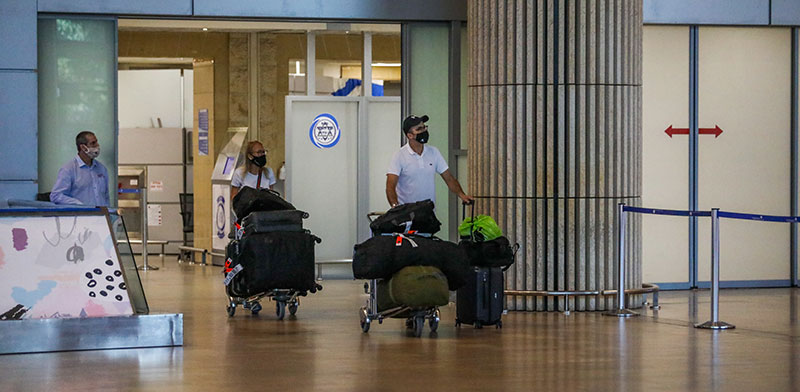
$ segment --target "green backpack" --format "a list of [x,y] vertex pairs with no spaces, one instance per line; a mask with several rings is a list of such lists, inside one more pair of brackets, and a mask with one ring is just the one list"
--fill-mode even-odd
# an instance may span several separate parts
[[466,217],[463,222],[458,227],[460,238],[469,238],[477,242],[490,241],[502,236],[502,231],[492,217],[487,215],[476,215],[474,218]]

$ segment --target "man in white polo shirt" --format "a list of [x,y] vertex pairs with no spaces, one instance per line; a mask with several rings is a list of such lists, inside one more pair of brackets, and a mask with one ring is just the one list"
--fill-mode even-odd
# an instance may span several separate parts
[[458,181],[449,171],[449,167],[437,148],[425,145],[429,139],[428,127],[425,123],[430,119],[426,114],[420,117],[412,115],[404,120],[402,125],[403,131],[408,139],[408,143],[395,153],[391,161],[387,172],[386,195],[391,206],[420,201],[428,199],[435,202],[435,173],[440,174],[450,190],[465,202],[472,202],[473,198],[465,193]]

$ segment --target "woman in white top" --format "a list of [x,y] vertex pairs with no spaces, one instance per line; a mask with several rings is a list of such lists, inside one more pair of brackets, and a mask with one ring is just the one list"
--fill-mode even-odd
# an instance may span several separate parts
[[267,159],[265,150],[262,144],[258,141],[251,141],[247,144],[246,151],[246,162],[244,166],[236,170],[233,176],[231,184],[231,201],[243,186],[250,187],[254,189],[272,189],[272,185],[276,183],[275,175],[271,168],[265,167]]

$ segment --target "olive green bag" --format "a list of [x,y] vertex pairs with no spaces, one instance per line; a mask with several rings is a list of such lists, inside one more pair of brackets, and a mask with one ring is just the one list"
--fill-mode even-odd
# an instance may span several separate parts
[[391,279],[379,281],[377,290],[378,308],[381,311],[400,306],[417,307],[443,306],[449,304],[449,293],[447,277],[437,268],[429,266],[407,266],[393,275]]

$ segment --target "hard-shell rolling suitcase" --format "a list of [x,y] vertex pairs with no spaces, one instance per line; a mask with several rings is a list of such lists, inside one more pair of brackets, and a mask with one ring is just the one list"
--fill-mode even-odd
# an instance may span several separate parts
[[498,328],[502,327],[501,319],[504,306],[504,277],[502,268],[492,267],[472,267],[467,284],[457,290],[457,311],[456,326],[462,324],[473,324],[475,328],[480,328],[484,325],[494,325]]
[[279,210],[277,211],[257,211],[251,212],[248,216],[243,219],[242,224],[245,235],[279,231],[303,231],[303,219],[309,217],[306,212],[298,210]]

